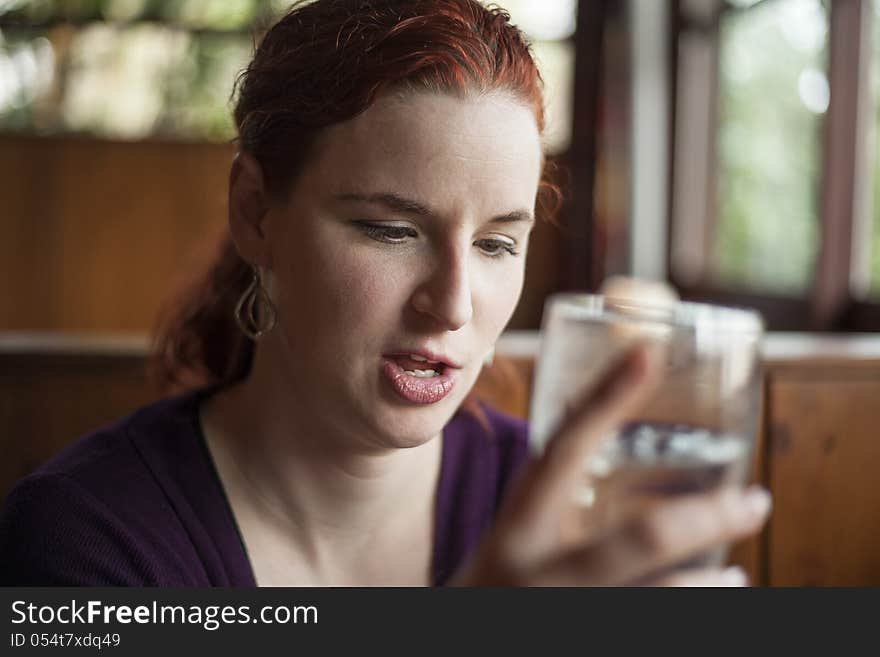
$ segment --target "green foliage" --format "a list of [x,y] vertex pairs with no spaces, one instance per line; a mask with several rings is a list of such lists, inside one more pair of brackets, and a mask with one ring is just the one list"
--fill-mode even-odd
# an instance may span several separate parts
[[[821,110],[807,108],[799,90],[804,72],[821,82],[826,62],[821,20],[828,21],[817,0],[790,0],[763,5],[727,16],[722,20],[718,132],[717,136],[718,174],[717,201],[718,213],[713,256],[716,280],[728,287],[793,294],[805,290],[810,285],[818,240],[818,185],[820,172]],[[800,25],[795,20],[799,14],[805,21]]]

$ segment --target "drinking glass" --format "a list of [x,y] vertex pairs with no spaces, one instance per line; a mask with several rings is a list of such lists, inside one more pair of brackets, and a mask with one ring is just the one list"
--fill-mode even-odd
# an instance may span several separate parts
[[[708,491],[724,485],[744,485],[748,476],[757,428],[761,379],[759,352],[764,323],[754,311],[675,301],[660,303],[587,294],[563,293],[548,298],[542,322],[541,345],[530,410],[530,440],[533,450],[540,453],[568,410],[597,382],[608,368],[638,341],[658,344],[663,357],[663,379],[653,396],[604,443],[603,448],[584,465],[584,481],[575,499],[582,512],[578,514],[584,532],[599,533],[671,496]],[[725,547],[697,557],[687,565],[721,565],[727,555]]]

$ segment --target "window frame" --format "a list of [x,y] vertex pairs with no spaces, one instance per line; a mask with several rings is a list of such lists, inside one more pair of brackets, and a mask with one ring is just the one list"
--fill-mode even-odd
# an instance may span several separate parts
[[[862,184],[872,164],[864,161],[864,150],[857,147],[866,128],[865,121],[871,107],[866,98],[870,90],[865,83],[870,64],[871,0],[834,0],[829,3],[828,78],[832,97],[822,125],[821,170],[817,200],[820,220],[818,250],[810,286],[802,296],[778,295],[726,288],[712,281],[705,263],[694,278],[683,277],[677,270],[674,249],[675,222],[679,220],[675,206],[676,183],[680,182],[682,162],[676,161],[671,171],[669,219],[670,240],[667,244],[667,263],[670,279],[684,299],[753,307],[762,312],[769,330],[842,331],[877,330],[880,326],[880,304],[855,298],[852,280],[854,226],[856,221],[868,219],[858,215],[869,207],[859,195],[874,192]],[[704,82],[709,91],[705,99],[710,111],[709,166],[705,173],[705,187],[709,193],[704,216],[708,224],[703,227],[710,236],[717,217],[714,196],[717,157],[714,148],[718,111],[718,48],[720,19],[725,12],[752,10],[759,5],[780,0],[763,0],[747,8],[739,8],[720,0],[706,20],[696,22],[684,14],[680,0],[674,0],[675,22],[672,35],[673,69],[671,95],[673,99],[672,142],[680,147],[681,135],[675,134],[676,118],[681,110],[676,92],[694,81],[681,78],[681,40],[688,30],[698,30],[708,37],[714,56],[712,79]],[[710,240],[705,238],[701,247],[704,251]]]

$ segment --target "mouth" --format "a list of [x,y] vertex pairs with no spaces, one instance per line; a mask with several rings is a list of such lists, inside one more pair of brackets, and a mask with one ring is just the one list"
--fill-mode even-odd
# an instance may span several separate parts
[[417,404],[435,404],[450,394],[456,383],[458,368],[447,362],[440,360],[433,360],[422,354],[409,353],[405,354],[388,355],[383,358],[383,374],[394,392],[405,401]]
[[445,362],[438,360],[432,360],[418,354],[404,354],[400,355],[393,355],[388,358],[399,365],[402,370],[408,374],[420,378],[432,378],[441,376],[447,367]]

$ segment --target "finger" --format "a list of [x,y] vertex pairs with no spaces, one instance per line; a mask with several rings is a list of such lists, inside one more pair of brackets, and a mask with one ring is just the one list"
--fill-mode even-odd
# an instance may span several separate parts
[[655,387],[660,371],[660,355],[657,349],[642,345],[632,349],[604,376],[599,385],[586,395],[551,438],[543,455],[530,466],[509,498],[507,523],[512,532],[519,535],[519,541],[528,542],[528,537],[552,535],[570,504],[574,491],[583,481],[587,459],[607,440],[611,438],[613,429],[636,410]]
[[640,580],[636,585],[647,587],[743,587],[748,586],[748,578],[744,570],[736,565],[722,569],[718,568],[690,569],[670,571],[656,577]]
[[631,349],[610,369],[592,392],[588,393],[563,422],[549,442],[544,454],[538,462],[536,487],[532,492],[532,501],[537,507],[570,501],[573,489],[584,480],[586,462],[612,436],[613,430],[636,410],[653,390],[660,373],[660,354],[658,348],[640,344]]
[[684,496],[679,499],[659,504],[652,510],[628,521],[622,526],[589,545],[574,550],[544,565],[542,577],[548,580],[575,580],[598,585],[624,585],[680,563],[696,555],[743,538],[757,531],[767,518],[771,504],[769,494],[758,486],[745,490],[730,488],[709,494]]

